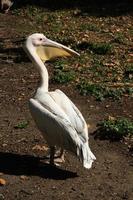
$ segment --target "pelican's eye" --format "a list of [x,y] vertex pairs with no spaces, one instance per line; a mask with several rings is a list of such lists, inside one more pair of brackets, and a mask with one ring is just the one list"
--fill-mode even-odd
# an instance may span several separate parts
[[42,41],[44,39],[41,38],[38,40]]

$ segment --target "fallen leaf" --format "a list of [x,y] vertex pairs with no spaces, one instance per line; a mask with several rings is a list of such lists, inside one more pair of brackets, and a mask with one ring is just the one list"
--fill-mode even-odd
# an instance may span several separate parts
[[130,54],[128,55],[132,57],[133,57],[133,53],[132,53]]
[[116,118],[111,116],[108,116],[108,119],[113,121],[117,119]]
[[0,178],[0,186],[2,186],[6,185],[6,183],[5,179]]
[[107,108],[111,106],[109,105],[104,106]]
[[24,175],[22,175],[21,174],[20,179],[24,180],[28,180],[28,177]]
[[127,62],[129,63],[133,63],[133,59],[128,59]]
[[34,150],[47,151],[48,149],[48,147],[47,147],[43,145],[44,146],[36,145],[31,149]]
[[87,127],[90,128],[90,124],[87,124]]

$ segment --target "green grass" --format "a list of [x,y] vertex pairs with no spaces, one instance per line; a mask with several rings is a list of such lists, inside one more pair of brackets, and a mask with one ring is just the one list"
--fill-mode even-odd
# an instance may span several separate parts
[[54,76],[53,81],[57,83],[67,83],[75,79],[75,72],[73,71],[63,71],[59,69],[56,69],[54,72]]
[[120,44],[125,44],[126,43],[126,39],[123,33],[119,32],[114,35],[114,39],[113,42]]
[[98,123],[97,127],[98,126],[97,136],[101,137],[99,138],[114,140],[119,140],[123,138],[123,137],[130,136],[128,137],[133,136],[133,121],[130,120],[126,118],[122,118],[116,119],[112,117],[111,119],[105,120],[99,123]]
[[124,79],[127,81],[133,81],[133,64],[129,64],[127,65],[126,66],[124,72]]
[[91,31],[95,32],[100,30],[95,24],[83,23],[82,25],[81,23],[80,29],[83,31]]
[[133,28],[129,28],[129,32],[132,36],[133,34]]
[[124,88],[117,88],[117,89],[105,86],[106,85],[94,84],[90,83],[84,80],[81,80],[80,83],[77,84],[77,87],[81,95],[88,96],[86,95],[91,95],[95,97],[97,101],[98,100],[101,101],[107,98],[110,98],[116,100],[120,100],[123,95],[127,95],[132,96],[133,94],[133,88],[126,87]]
[[89,83],[87,83],[87,82],[83,80],[84,81],[79,82],[81,83],[77,85],[77,87],[80,93],[81,94],[85,96],[87,95],[91,95],[93,96],[98,100],[104,100],[104,94],[103,96],[104,88],[103,86],[96,85]]
[[81,50],[89,50],[96,54],[103,55],[104,55],[111,52],[112,48],[112,45],[108,43],[97,43],[85,42],[86,41],[83,42],[79,44],[78,44],[77,48],[79,48]]
[[13,127],[16,129],[23,129],[27,128],[27,127],[29,123],[28,121],[24,121],[20,122],[16,125]]
[[107,43],[101,43],[93,44],[94,43],[90,44],[90,50],[91,50],[95,53],[97,54],[104,55],[110,52],[111,52],[112,47],[111,44]]
[[67,60],[62,59],[60,60],[55,61],[54,65],[55,63],[54,69],[55,67],[54,71],[54,75],[52,81],[58,83],[63,83],[61,84],[67,83],[75,79],[75,74],[74,70],[70,69],[67,64]]
[[[80,53],[81,57],[74,57],[71,59],[66,59],[67,62],[58,60],[55,64],[54,74],[50,73],[54,82],[64,84],[66,83],[75,86],[77,83],[80,94],[94,96],[98,100],[102,100],[106,98],[120,99],[124,95],[132,95],[133,91],[133,87],[125,88],[126,87],[116,89],[108,88],[108,85],[121,82],[126,85],[126,83],[132,83],[133,78],[132,71],[133,66],[128,64],[130,58],[129,55],[132,51],[131,40],[133,32],[130,16],[117,17],[111,16],[99,16],[88,14],[78,8],[72,7],[68,9],[49,9],[46,7],[26,4],[20,8],[12,10],[12,15],[17,16],[18,20],[13,23],[9,22],[8,27],[15,30],[16,35],[26,37],[35,32],[41,32],[49,38],[70,47]],[[96,10],[93,11],[96,15]]]

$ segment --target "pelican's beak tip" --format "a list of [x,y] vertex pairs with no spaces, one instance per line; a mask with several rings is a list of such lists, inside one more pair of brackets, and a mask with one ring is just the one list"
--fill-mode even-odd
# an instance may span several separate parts
[[80,54],[76,52],[76,55],[79,56],[80,56]]

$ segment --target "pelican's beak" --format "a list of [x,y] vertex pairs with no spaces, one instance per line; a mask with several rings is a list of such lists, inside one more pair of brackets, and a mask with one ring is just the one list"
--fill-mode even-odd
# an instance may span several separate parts
[[53,41],[46,38],[44,42],[43,41],[43,45],[37,47],[36,52],[37,50],[37,53],[41,60],[45,61],[44,62],[48,60],[52,59],[56,57],[64,57],[76,55],[80,56],[78,55],[80,54],[75,51],[63,45]]

